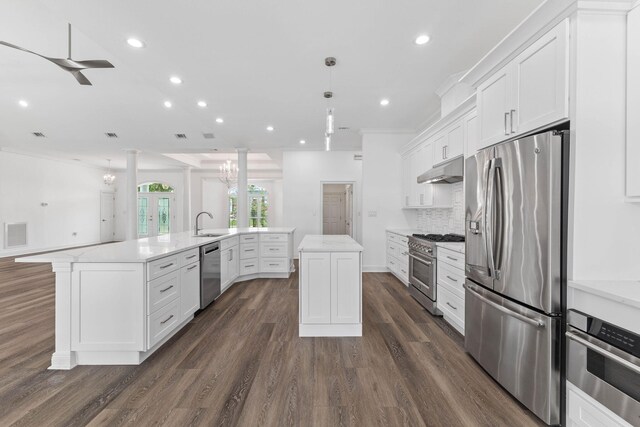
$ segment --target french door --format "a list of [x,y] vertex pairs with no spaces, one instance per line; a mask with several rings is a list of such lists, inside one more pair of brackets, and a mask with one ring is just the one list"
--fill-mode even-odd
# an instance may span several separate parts
[[140,193],[138,196],[138,237],[152,237],[170,233],[175,216],[173,206],[175,199],[173,194],[148,194]]

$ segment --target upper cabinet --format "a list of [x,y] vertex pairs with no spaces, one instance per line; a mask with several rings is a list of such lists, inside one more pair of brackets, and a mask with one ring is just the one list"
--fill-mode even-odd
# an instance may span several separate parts
[[479,136],[478,115],[476,109],[463,118],[464,140],[464,148],[465,158],[469,157],[475,154],[478,149],[479,143]]
[[463,120],[455,122],[450,126],[439,136],[434,140],[434,159],[433,163],[436,165],[450,160],[463,154],[464,147],[464,143]]
[[569,114],[568,98],[569,24],[568,20],[564,20],[530,46],[498,72],[477,87],[477,100],[480,129],[480,138],[477,149],[480,149],[568,118]]
[[628,12],[627,19],[627,108],[626,173],[626,196],[635,200],[640,200],[640,168],[638,168],[638,159],[640,159],[640,122],[637,117],[640,117],[640,5]]

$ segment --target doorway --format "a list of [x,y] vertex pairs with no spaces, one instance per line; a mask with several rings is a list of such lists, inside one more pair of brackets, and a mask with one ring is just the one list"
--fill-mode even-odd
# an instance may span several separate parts
[[353,238],[353,183],[322,183],[322,234],[327,235],[348,235]]
[[175,199],[174,190],[171,186],[161,183],[146,183],[138,186],[138,238],[153,237],[170,233],[175,219]]
[[100,242],[105,243],[114,241],[115,232],[114,221],[114,203],[115,197],[113,192],[101,192],[100,207]]

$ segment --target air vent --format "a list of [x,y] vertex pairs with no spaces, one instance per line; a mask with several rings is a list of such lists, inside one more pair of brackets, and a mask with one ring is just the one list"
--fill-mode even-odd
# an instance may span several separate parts
[[116,133],[112,132],[106,132],[105,135],[109,138],[118,138],[118,135]]
[[27,223],[5,223],[5,248],[9,248],[23,246],[27,246]]
[[354,154],[354,160],[359,161],[361,161],[363,158],[362,154]]
[[214,133],[203,133],[203,137],[206,139],[214,139],[215,137]]
[[45,134],[41,132],[34,132],[32,133],[35,137],[44,138],[45,136]]
[[350,128],[351,127],[342,126],[337,128],[339,129],[337,130],[349,130]]
[[182,133],[176,133],[175,136],[177,139],[187,139],[187,138],[186,134]]

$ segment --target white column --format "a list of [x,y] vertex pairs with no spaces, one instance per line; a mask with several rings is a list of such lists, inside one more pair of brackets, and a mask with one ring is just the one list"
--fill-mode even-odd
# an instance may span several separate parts
[[248,149],[244,148],[237,148],[238,162],[238,208],[237,212],[238,216],[237,223],[239,228],[248,227],[248,199],[247,188],[248,182],[247,159]]
[[71,292],[72,282],[72,264],[68,263],[52,263],[52,269],[55,273],[55,351],[52,355],[50,369],[68,370],[74,368],[77,364],[76,353],[71,350],[72,332],[71,306],[72,300]]
[[138,150],[126,150],[127,158],[126,187],[126,240],[137,239],[137,188],[138,184],[137,173],[138,156],[139,152]]
[[188,231],[192,228],[191,225],[192,217],[191,206],[191,166],[186,166],[183,171],[183,185],[184,189],[183,202],[183,227],[184,231]]

